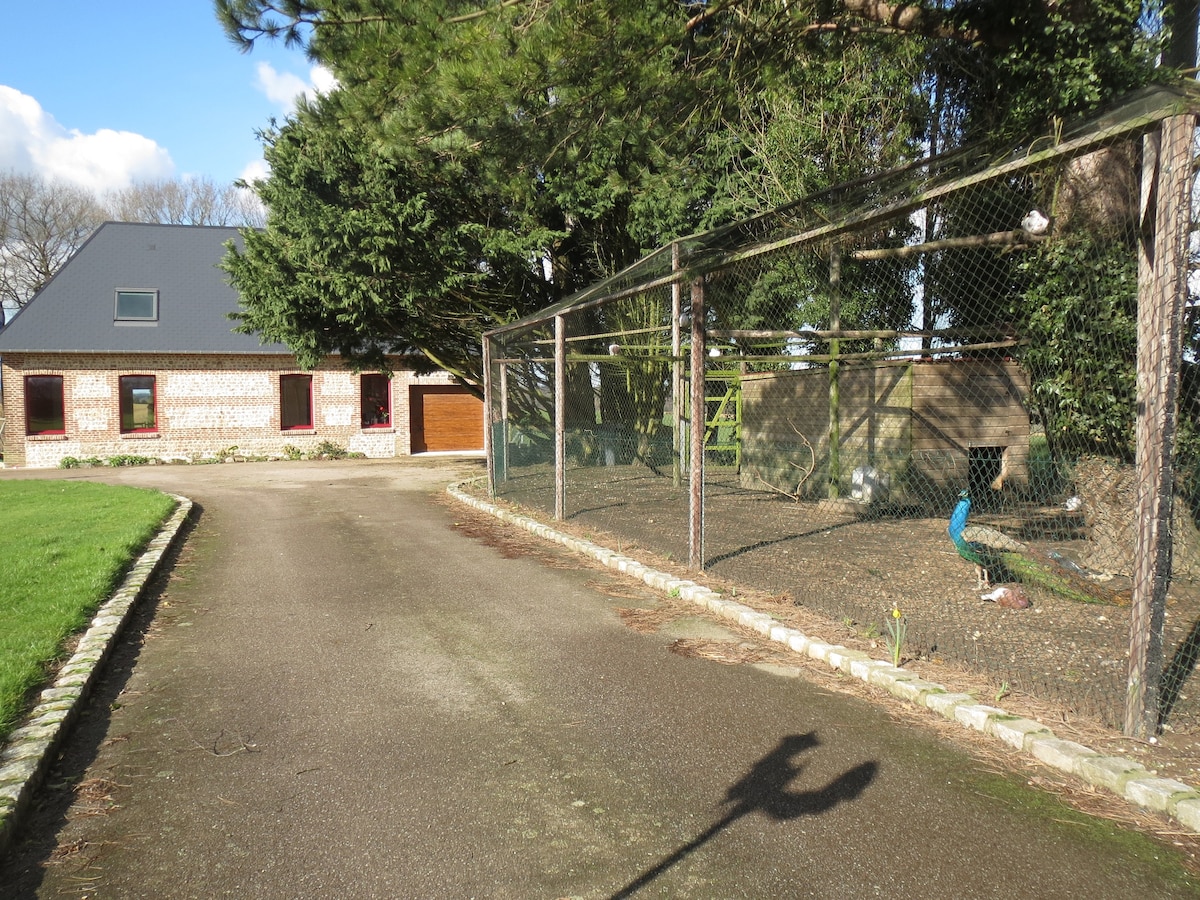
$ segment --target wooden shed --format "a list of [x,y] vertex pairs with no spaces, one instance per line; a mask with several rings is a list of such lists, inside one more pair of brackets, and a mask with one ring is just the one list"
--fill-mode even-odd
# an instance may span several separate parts
[[869,502],[904,502],[968,488],[978,495],[992,486],[1027,486],[1030,427],[1027,378],[1015,362],[1004,360],[939,360],[907,359],[860,365],[842,364],[833,390],[829,367],[747,375],[742,378],[742,486],[769,486],[810,498],[846,498]]

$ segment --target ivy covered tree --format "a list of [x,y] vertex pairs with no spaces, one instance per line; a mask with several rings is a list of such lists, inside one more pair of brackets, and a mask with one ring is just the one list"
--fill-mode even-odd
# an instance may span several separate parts
[[1023,270],[1036,273],[1013,304],[1012,311],[1028,341],[1021,358],[1031,377],[1030,405],[1042,422],[1053,455],[1060,458],[1082,451],[1131,462],[1134,457],[1134,423],[1137,375],[1131,361],[1136,350],[1138,277],[1136,256],[1123,241],[1096,242],[1090,235],[1080,234],[1047,244],[1020,264]]

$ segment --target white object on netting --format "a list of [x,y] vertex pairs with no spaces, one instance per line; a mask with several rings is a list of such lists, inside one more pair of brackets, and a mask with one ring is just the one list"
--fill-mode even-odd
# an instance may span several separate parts
[[1043,235],[1049,230],[1050,220],[1040,209],[1035,208],[1028,213],[1023,219],[1021,223],[1021,228],[1028,233],[1034,235]]

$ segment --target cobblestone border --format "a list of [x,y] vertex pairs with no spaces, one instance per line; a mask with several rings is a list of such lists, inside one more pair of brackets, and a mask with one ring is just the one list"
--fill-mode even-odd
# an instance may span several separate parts
[[1192,833],[1200,834],[1200,790],[1177,780],[1159,777],[1131,759],[1105,755],[1081,744],[1056,737],[1048,727],[1034,720],[1013,715],[998,707],[981,704],[971,694],[957,693],[866,653],[822,641],[781,623],[768,614],[723,598],[721,594],[692,582],[660,572],[600,545],[565,534],[531,518],[512,512],[464,492],[462,482],[448,486],[448,493],[461,502],[570,549],[666,593],[686,599],[723,618],[752,629],[771,640],[945,717],[998,740],[1016,750],[1027,753],[1042,763],[1109,792],[1142,809],[1165,814]]
[[135,562],[119,587],[97,611],[72,656],[61,669],[53,683],[42,691],[33,710],[23,724],[11,733],[0,754],[0,856],[8,849],[36,792],[54,760],[61,744],[82,708],[121,632],[164,556],[173,544],[192,509],[192,500],[175,495],[178,506]]

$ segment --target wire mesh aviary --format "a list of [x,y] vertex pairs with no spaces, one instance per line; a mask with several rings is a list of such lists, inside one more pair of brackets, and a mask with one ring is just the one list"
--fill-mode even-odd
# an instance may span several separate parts
[[[1162,88],[1137,94],[1117,109],[1016,148],[974,147],[809,197],[748,221],[679,241],[570,299],[486,336],[490,484],[496,498],[527,505],[720,576],[771,591],[877,635],[893,607],[903,608],[914,653],[969,664],[1018,689],[1056,697],[1111,724],[1122,723],[1130,687],[1130,618],[1138,608],[1139,578],[1167,583],[1164,663],[1152,697],[1168,727],[1200,727],[1200,699],[1187,695],[1200,631],[1197,515],[1200,511],[1200,445],[1187,283],[1194,91]],[[1160,535],[1147,538],[1139,508],[1147,451],[1139,442],[1165,450],[1170,476]],[[1172,159],[1160,140],[1170,121],[1185,123],[1185,159]],[[1001,584],[1018,585],[1026,606],[994,603]],[[1165,195],[1172,164],[1188,174],[1174,201]],[[1144,433],[1150,408],[1165,410],[1159,429]],[[1166,316],[1166,325],[1147,325],[1151,307]],[[961,498],[970,511],[951,521]]]

